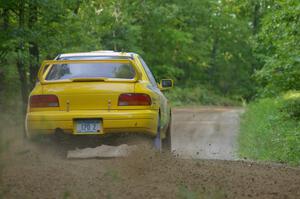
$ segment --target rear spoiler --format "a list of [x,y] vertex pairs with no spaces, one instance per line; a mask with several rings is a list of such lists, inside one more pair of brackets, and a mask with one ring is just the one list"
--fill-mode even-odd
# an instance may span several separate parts
[[41,84],[64,83],[62,82],[73,82],[71,79],[57,80],[46,81],[46,77],[52,66],[52,65],[57,64],[62,64],[81,63],[128,63],[132,65],[136,73],[135,77],[132,79],[127,79],[109,78],[105,78],[105,81],[116,82],[136,82],[141,79],[142,74],[138,68],[133,60],[129,59],[109,59],[105,60],[47,60],[43,61],[41,66],[38,72],[38,79]]

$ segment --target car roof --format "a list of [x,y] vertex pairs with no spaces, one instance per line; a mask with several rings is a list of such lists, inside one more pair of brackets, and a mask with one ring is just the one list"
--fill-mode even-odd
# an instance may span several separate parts
[[132,59],[135,53],[128,52],[124,52],[106,51],[91,51],[93,52],[88,52],[72,53],[60,54],[56,59],[70,58],[83,57],[115,57],[128,59],[128,58]]

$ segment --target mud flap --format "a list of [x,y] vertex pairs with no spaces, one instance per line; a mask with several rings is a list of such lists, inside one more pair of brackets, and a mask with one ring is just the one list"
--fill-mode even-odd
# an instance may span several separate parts
[[154,140],[154,148],[159,151],[163,150],[162,149],[162,142],[160,134],[160,131],[159,131],[156,136]]
[[161,134],[160,118],[160,115],[158,115],[158,124],[156,137],[155,137],[154,141],[153,145],[154,143],[154,148],[159,151],[163,150],[162,149],[162,145]]

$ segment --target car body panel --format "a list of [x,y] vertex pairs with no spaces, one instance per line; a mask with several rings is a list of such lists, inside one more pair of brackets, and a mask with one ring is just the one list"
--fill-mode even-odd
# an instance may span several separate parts
[[99,134],[112,133],[127,132],[137,132],[146,133],[155,136],[157,129],[157,111],[155,110],[92,110],[79,110],[77,111],[46,111],[32,112],[27,115],[28,126],[27,127],[31,132],[36,133],[53,133],[53,129],[54,130],[58,128],[64,130],[64,132],[69,133],[76,134],[74,126],[76,119],[99,119],[102,121],[103,129]]
[[71,110],[98,110],[119,109],[123,109],[127,107],[118,107],[118,98],[120,94],[128,92],[129,93],[134,93],[134,83],[95,82],[72,82],[74,83],[69,83],[53,84],[43,85],[43,89],[44,93],[57,95],[60,101],[60,110],[63,111],[68,109]]
[[[68,54],[60,55],[57,60],[45,61],[40,68],[38,76],[39,80],[30,95],[55,94],[59,100],[59,107],[32,108],[28,107],[26,118],[26,123],[27,131],[32,134],[49,133],[53,133],[56,129],[60,129],[67,133],[71,133],[77,136],[75,125],[77,119],[99,119],[103,127],[100,132],[94,134],[119,133],[117,132],[131,133],[144,133],[155,136],[157,132],[157,128],[160,118],[160,125],[162,132],[162,137],[164,137],[164,133],[170,121],[171,111],[167,100],[157,85],[151,84],[147,73],[139,59],[139,55],[132,53],[108,52],[97,52]],[[90,81],[74,82],[68,79],[55,81],[49,81],[45,80],[48,72],[53,64],[70,63],[96,63],[99,62],[118,62],[131,63],[134,67],[136,74],[135,78],[130,80],[118,79],[110,79]],[[123,93],[143,93],[149,95],[152,102],[150,106],[118,106],[118,97]],[[69,57],[87,57],[89,56],[104,56],[103,60],[76,60],[76,58],[71,58],[74,60],[65,60]],[[110,59],[116,55],[118,59]]]

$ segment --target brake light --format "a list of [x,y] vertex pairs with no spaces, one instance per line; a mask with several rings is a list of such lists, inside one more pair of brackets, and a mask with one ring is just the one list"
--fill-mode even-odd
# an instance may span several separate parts
[[30,106],[31,108],[35,108],[52,107],[59,107],[59,103],[58,99],[56,95],[34,95],[30,97]]
[[119,96],[118,105],[121,106],[147,106],[151,105],[151,99],[149,95],[141,93],[124,93]]

